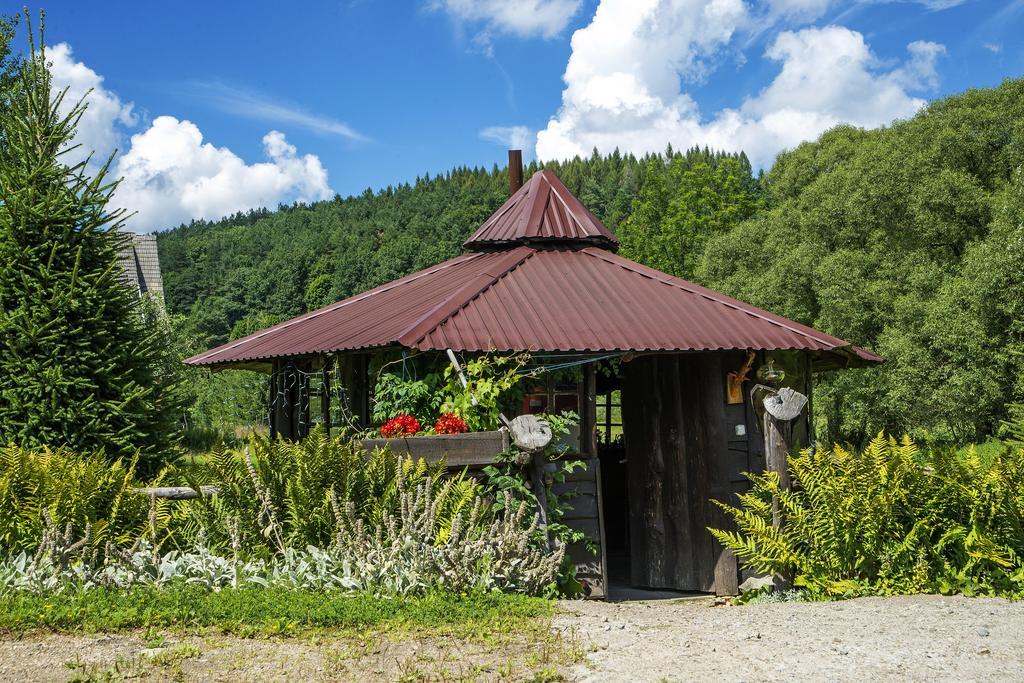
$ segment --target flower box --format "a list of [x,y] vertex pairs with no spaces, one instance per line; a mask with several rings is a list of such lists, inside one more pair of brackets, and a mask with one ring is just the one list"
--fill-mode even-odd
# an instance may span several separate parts
[[400,437],[389,439],[379,438],[362,440],[363,446],[368,451],[387,446],[396,454],[406,454],[415,459],[425,459],[432,464],[444,459],[449,468],[480,467],[495,462],[497,455],[509,449],[510,442],[507,428],[493,431],[471,432],[462,434]]

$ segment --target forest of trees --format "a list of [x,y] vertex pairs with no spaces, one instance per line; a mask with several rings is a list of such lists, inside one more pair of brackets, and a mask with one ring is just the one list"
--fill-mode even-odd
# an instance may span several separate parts
[[[965,441],[996,433],[1010,403],[1024,401],[1024,81],[1008,81],[998,88],[972,91],[933,103],[913,119],[870,131],[841,126],[780,156],[764,175],[754,174],[746,157],[698,149],[636,157],[616,153],[546,165],[621,239],[623,255],[714,288],[871,349],[888,358],[884,366],[821,377],[814,404],[822,437],[859,441],[881,429]],[[460,169],[360,196],[236,215],[217,222],[197,222],[159,234],[168,309],[189,351],[218,344],[245,331],[337,300],[461,253],[461,242],[505,200],[507,192],[507,169]]]

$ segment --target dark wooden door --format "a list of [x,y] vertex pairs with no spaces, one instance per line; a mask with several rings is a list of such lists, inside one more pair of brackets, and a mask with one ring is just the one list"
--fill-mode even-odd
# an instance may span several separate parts
[[629,489],[631,583],[636,586],[729,594],[735,593],[738,575],[735,557],[718,545],[706,527],[724,525],[724,518],[710,499],[728,500],[733,476],[728,444],[722,354],[709,353],[642,356],[624,364],[622,404]]

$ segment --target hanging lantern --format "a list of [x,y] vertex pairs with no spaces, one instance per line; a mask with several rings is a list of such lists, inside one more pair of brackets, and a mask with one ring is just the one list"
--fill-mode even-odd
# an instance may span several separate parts
[[769,358],[766,364],[762,365],[757,371],[757,376],[759,380],[765,383],[774,385],[782,382],[785,377],[785,372],[781,369],[774,366],[774,359]]

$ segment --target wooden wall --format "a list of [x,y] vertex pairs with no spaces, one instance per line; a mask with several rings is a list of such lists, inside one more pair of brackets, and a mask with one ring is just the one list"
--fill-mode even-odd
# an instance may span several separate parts
[[[729,594],[736,594],[739,574],[735,555],[719,546],[707,530],[707,526],[725,526],[728,522],[711,499],[730,500],[734,492],[745,489],[744,471],[763,469],[763,455],[749,403],[727,406],[725,396],[725,374],[742,366],[745,354],[724,352],[641,356],[623,365],[623,417],[629,480],[631,566],[632,585]],[[738,424],[746,434],[736,434]]]

